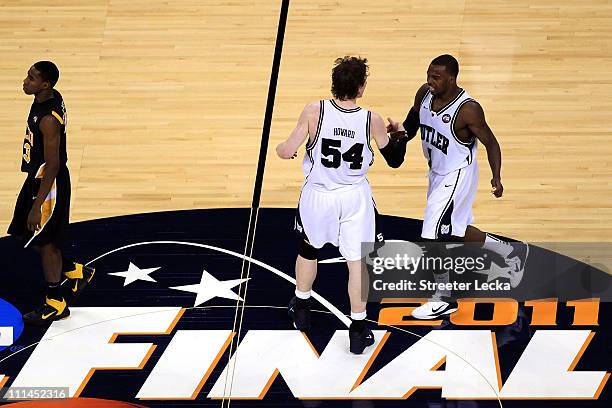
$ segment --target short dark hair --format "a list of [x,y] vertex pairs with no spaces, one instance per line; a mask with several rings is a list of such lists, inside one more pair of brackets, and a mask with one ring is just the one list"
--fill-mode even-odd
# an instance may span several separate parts
[[444,54],[437,57],[432,60],[430,65],[435,65],[444,66],[448,73],[453,76],[457,78],[459,71],[459,65],[457,60],[452,56],[448,54]]
[[341,100],[348,99],[353,99],[357,97],[360,86],[364,85],[369,73],[369,69],[366,58],[362,58],[350,56],[336,59],[334,68],[332,70],[332,84],[331,91],[334,97]]
[[39,72],[44,81],[50,82],[51,87],[54,87],[57,82],[59,78],[59,71],[57,67],[53,62],[49,61],[39,61],[34,64],[34,68]]

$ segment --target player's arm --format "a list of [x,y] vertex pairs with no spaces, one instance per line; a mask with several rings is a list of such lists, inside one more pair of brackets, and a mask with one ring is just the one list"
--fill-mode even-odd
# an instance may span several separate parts
[[405,134],[405,132],[398,132],[402,134],[391,137],[387,136],[383,119],[379,114],[372,112],[370,126],[370,132],[378,148],[388,165],[393,168],[398,168],[403,163],[406,151],[406,145],[409,139]]
[[393,135],[396,132],[404,131],[409,139],[410,140],[416,136],[417,131],[420,127],[420,123],[419,114],[420,104],[424,97],[428,89],[428,84],[423,84],[418,90],[415,95],[413,106],[410,109],[405,119],[402,123],[393,121],[390,117],[388,120],[387,131]]
[[45,115],[40,122],[39,127],[43,135],[44,143],[44,158],[45,162],[44,173],[40,186],[27,219],[27,226],[30,231],[35,231],[40,229],[41,219],[41,207],[45,200],[53,184],[59,170],[60,125],[57,119],[50,115]]
[[283,159],[291,159],[297,156],[297,150],[304,142],[309,135],[310,122],[317,121],[318,118],[319,102],[311,102],[303,110],[299,118],[296,126],[287,139],[276,147],[276,151],[279,157]]
[[489,163],[492,173],[492,178],[491,182],[493,195],[498,198],[502,196],[503,192],[503,186],[501,182],[501,162],[502,162],[500,146],[492,131],[486,122],[484,112],[480,104],[474,101],[465,104],[460,111],[461,117],[461,121],[467,126],[470,131],[486,148]]

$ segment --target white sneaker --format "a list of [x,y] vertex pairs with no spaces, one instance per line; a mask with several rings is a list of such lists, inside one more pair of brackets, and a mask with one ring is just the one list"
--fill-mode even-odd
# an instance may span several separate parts
[[432,299],[423,305],[420,306],[412,311],[412,316],[417,319],[424,320],[429,320],[437,318],[441,316],[450,314],[456,311],[458,308],[457,302],[452,299],[444,296],[439,299]]
[[529,247],[528,243],[524,242],[520,242],[516,243],[511,243],[514,249],[508,256],[505,260],[506,264],[510,269],[510,284],[512,288],[516,288],[520,283],[522,281],[526,264],[527,258],[529,254]]

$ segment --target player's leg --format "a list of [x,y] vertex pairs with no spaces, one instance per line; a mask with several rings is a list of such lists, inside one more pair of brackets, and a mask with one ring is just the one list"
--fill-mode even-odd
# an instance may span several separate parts
[[62,265],[62,255],[60,249],[56,247],[53,243],[49,243],[35,248],[40,255],[44,278],[47,283],[60,284]]
[[293,322],[295,328],[301,330],[306,330],[310,329],[311,323],[311,298],[312,288],[317,272],[317,264],[318,250],[311,245],[305,240],[301,240],[295,267],[296,271],[296,284],[295,295],[291,300],[289,306],[289,315]]
[[351,316],[351,324],[349,328],[349,349],[351,353],[358,354],[363,353],[364,349],[374,343],[374,336],[372,332],[366,325],[365,320],[367,316],[366,308],[367,302],[367,294],[368,282],[363,282],[363,280],[368,278],[368,274],[362,272],[362,260],[346,261],[349,271],[349,278],[348,287],[351,309],[350,318]]
[[45,325],[49,324],[53,321],[62,319],[68,317],[70,314],[66,301],[63,296],[60,286],[61,273],[62,269],[62,257],[60,249],[53,243],[46,244],[34,247],[40,255],[44,278],[46,283],[46,295],[44,304],[35,310],[24,315],[23,318],[25,323],[35,325]]
[[[418,319],[435,319],[445,315],[449,315],[458,309],[458,305],[452,294],[451,290],[446,287],[450,282],[450,271],[443,267],[443,262],[435,262],[435,260],[429,264],[434,266],[432,273],[436,286],[436,290],[430,299],[424,304],[416,308],[412,312],[412,316]],[[448,256],[446,245],[450,239],[446,238],[435,240],[422,239],[427,248],[427,257],[431,259],[443,259]]]
[[348,289],[351,311],[351,317],[353,321],[357,320],[363,322],[366,316],[366,307],[368,294],[366,290],[368,283],[363,281],[368,279],[367,274],[362,273],[362,260],[355,260],[353,261],[347,261],[348,271],[349,269]]
[[529,252],[529,246],[527,242],[520,242],[506,241],[489,233],[488,234],[471,225],[466,228],[465,242],[470,242],[481,243],[483,248],[499,255],[503,258],[506,264],[510,269],[510,283],[513,288],[519,285],[523,277],[526,263]]
[[[53,241],[59,246],[66,240],[68,232],[71,192],[70,174],[67,168],[63,167],[57,174],[56,181],[57,194],[53,217],[53,225],[49,226],[54,230],[54,236]],[[70,303],[74,302],[88,284],[93,278],[95,271],[92,267],[87,267],[68,258],[62,252],[62,290],[66,299]]]
[[320,248],[328,242],[337,245],[338,227],[338,217],[335,210],[333,195],[316,191],[306,186],[302,189],[295,219],[294,228],[299,238],[298,249],[298,255],[296,261],[296,282],[295,295],[290,301],[288,310],[289,316],[298,330],[308,330],[311,325],[311,292],[313,283],[316,277],[318,253]]
[[478,179],[477,165],[474,163],[461,170],[463,174],[461,178],[465,181],[459,184],[454,200],[456,209],[453,215],[452,226],[452,234],[464,242],[478,243],[482,244],[483,248],[498,254],[503,258],[510,269],[510,283],[512,287],[517,287],[522,278],[526,261],[529,251],[529,247],[527,243],[523,242],[508,242],[490,234],[482,231],[472,225],[473,221],[472,208],[477,191]]
[[302,247],[299,251],[296,261],[296,292],[306,293],[306,292],[310,293],[317,274],[317,264],[318,250],[305,241],[302,241],[301,245]]
[[367,315],[366,310],[369,283],[363,279],[368,279],[368,275],[362,267],[362,243],[367,242],[372,243],[376,241],[375,209],[369,184],[363,182],[363,185],[343,194],[341,199],[342,205],[342,218],[340,224],[340,231],[339,246],[340,252],[346,260],[349,272],[348,291],[351,308],[351,325],[349,329],[349,350],[355,354],[361,354],[365,348],[374,343],[374,336],[370,329],[366,326],[365,321]]
[[[24,321],[29,324],[46,325],[53,321],[68,317],[70,313],[68,309],[66,300],[63,295],[61,287],[62,267],[62,257],[61,248],[67,236],[70,199],[70,181],[68,169],[64,167],[58,173],[50,191],[41,207],[42,220],[40,230],[28,240],[26,245],[31,246],[39,253],[43,269],[43,274],[48,287],[45,302],[39,309],[24,315]],[[31,191],[38,191],[41,179],[36,179],[30,184]]]
[[453,228],[452,217],[455,210],[454,200],[458,189],[464,181],[460,170],[446,175],[440,175],[430,172],[429,177],[429,186],[421,236],[422,241],[427,247],[427,256],[434,261],[429,264],[437,266],[432,271],[437,289],[431,298],[424,304],[412,311],[412,316],[418,319],[433,319],[450,314],[457,310],[457,304],[450,290],[443,287],[450,282],[450,272],[437,263],[435,259],[443,259],[446,255],[446,248],[445,243],[453,240]]
[[[466,242],[466,235],[470,233],[467,225],[473,221],[472,207],[476,196],[478,181],[478,171],[477,162],[444,176],[430,176],[430,184],[435,189],[428,200],[428,205],[432,210],[432,218],[435,222],[435,229],[433,234],[438,243],[434,245],[435,249],[431,253],[443,259],[453,256],[449,250],[449,243]],[[452,313],[459,308],[450,290],[438,288],[432,299],[433,301],[418,308],[413,312],[413,316],[422,319],[432,319],[442,315]],[[450,283],[450,271],[443,268],[434,272],[434,277],[437,285]]]
[[487,234],[479,229],[469,224],[466,228],[465,234],[463,238],[463,242],[474,243],[485,243]]

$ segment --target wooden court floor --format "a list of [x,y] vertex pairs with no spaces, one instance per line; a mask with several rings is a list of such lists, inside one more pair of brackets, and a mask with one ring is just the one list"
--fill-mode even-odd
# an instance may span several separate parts
[[[263,207],[295,207],[302,179],[300,160],[282,161],[274,155],[274,146],[289,134],[305,102],[329,97],[331,67],[335,57],[352,54],[368,57],[371,75],[361,105],[396,119],[403,118],[432,58],[444,52],[457,56],[461,68],[459,83],[483,104],[489,123],[502,145],[504,197],[496,200],[489,192],[490,173],[484,149],[480,148],[480,186],[474,210],[477,225],[486,230],[530,241],[612,241],[612,3],[600,0],[572,1],[529,1],[477,0],[427,2],[421,1],[315,1],[291,0],[281,63],[262,194]],[[68,109],[68,146],[73,192],[71,221],[176,209],[246,207],[251,204],[281,1],[121,0],[58,0],[51,3],[35,0],[0,0],[0,234],[5,233],[23,177],[19,172],[22,138],[31,99],[21,92],[21,83],[29,66],[37,60],[52,59],[62,71],[57,88],[63,93]],[[409,145],[406,163],[398,170],[388,169],[379,157],[369,175],[379,209],[382,213],[422,219],[426,190],[426,165],[416,140]]]

